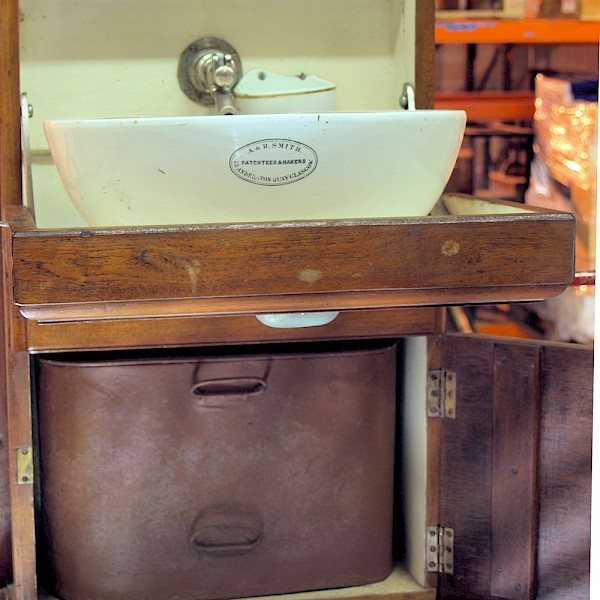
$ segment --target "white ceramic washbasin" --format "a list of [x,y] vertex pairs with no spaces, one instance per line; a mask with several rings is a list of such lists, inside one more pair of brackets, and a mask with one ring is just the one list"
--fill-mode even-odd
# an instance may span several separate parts
[[464,132],[465,116],[463,111],[418,110],[363,113],[338,112],[311,114],[215,116],[73,120],[44,122],[45,132],[64,187],[85,221],[91,226],[115,226],[253,222],[419,216],[429,212],[441,194],[453,168]]

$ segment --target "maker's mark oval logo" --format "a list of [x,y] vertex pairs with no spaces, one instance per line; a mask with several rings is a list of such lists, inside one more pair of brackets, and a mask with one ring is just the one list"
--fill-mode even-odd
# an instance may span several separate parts
[[250,183],[267,186],[276,186],[290,184],[305,178],[315,170],[318,162],[317,154],[310,146],[293,140],[283,139],[265,139],[248,144],[236,150],[230,157],[230,167],[233,173],[241,179]]

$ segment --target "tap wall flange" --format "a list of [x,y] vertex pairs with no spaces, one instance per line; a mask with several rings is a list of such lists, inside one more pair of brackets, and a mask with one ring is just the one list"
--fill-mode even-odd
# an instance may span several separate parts
[[206,104],[214,104],[216,95],[222,93],[230,93],[242,76],[242,67],[241,60],[236,50],[229,44],[220,38],[212,37],[203,37],[189,44],[181,54],[178,67],[178,77],[181,89],[192,100]]

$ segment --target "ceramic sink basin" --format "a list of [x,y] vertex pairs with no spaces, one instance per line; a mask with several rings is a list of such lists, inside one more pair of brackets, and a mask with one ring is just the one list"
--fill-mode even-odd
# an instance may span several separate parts
[[427,215],[440,196],[455,164],[465,125],[465,112],[446,110],[417,110],[350,113],[174,117],[50,121],[43,124],[53,158],[68,195],[89,226],[116,226],[375,218]]

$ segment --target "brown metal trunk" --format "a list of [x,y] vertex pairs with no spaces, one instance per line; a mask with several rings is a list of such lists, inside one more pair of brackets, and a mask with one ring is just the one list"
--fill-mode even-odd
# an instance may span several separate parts
[[53,594],[68,600],[218,599],[355,585],[385,579],[391,570],[396,348],[392,345],[326,346],[231,349],[174,356],[101,357],[87,354],[38,359],[41,479],[44,533],[50,573],[43,582]]

